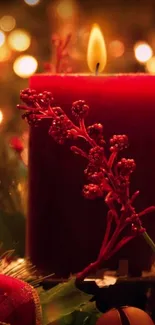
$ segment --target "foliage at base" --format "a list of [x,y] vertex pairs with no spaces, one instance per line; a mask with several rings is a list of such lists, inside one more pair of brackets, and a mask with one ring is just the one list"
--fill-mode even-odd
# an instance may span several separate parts
[[49,290],[45,291],[42,289],[37,289],[40,297],[40,301],[42,306],[43,316],[43,325],[57,325],[55,324],[64,325],[91,325],[95,324],[97,319],[100,315],[100,313],[96,307],[96,303],[91,301],[93,296],[89,294],[83,292],[78,289],[75,284],[75,278],[71,278],[67,283],[60,284]]

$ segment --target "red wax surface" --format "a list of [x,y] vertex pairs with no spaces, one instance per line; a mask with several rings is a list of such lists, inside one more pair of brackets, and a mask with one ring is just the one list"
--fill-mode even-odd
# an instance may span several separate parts
[[[69,145],[59,146],[48,134],[49,120],[40,121],[39,127],[31,127],[30,134],[29,176],[29,207],[27,241],[27,252],[36,266],[47,272],[54,272],[58,275],[66,276],[70,273],[79,271],[90,262],[94,261],[99,250],[105,229],[106,218],[106,208],[101,198],[91,202],[83,198],[81,192],[83,185],[86,181],[83,172],[87,162],[82,157],[76,156],[69,150]],[[137,211],[145,208],[149,205],[155,204],[155,76],[147,75],[115,75],[111,76],[67,75],[42,75],[34,75],[30,80],[30,87],[40,92],[47,90],[52,92],[57,106],[61,106],[70,117],[70,110],[73,100],[85,99],[90,107],[90,111],[86,121],[86,126],[97,122],[104,123],[104,132],[107,143],[113,134],[128,134],[131,146],[123,153],[123,157],[131,157],[136,160],[137,168],[132,177],[131,193],[138,189],[142,192],[136,202]],[[129,271],[134,274],[138,269],[145,269],[149,267],[152,254],[151,250],[143,238],[137,238],[121,250],[118,254],[105,264],[106,266],[116,268],[121,257],[129,260]],[[143,218],[144,223],[150,236],[155,240],[155,215],[150,215]]]

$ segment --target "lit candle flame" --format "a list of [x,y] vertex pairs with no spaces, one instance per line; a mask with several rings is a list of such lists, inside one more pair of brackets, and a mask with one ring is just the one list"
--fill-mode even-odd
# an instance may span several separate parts
[[104,38],[100,29],[98,25],[96,24],[94,24],[91,31],[88,46],[87,55],[87,59],[88,65],[90,70],[95,73],[99,73],[103,71],[105,67],[107,59],[106,48]]

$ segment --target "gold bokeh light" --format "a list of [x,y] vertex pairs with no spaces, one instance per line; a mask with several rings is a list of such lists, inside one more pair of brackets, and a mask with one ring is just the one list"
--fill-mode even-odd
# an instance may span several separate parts
[[4,45],[2,44],[4,44],[6,39],[5,35],[3,31],[0,31],[0,47]]
[[15,61],[13,65],[13,69],[16,75],[17,75],[22,78],[27,78],[34,74],[36,72],[38,65],[38,63],[34,56],[26,55],[20,55]]
[[117,58],[121,57],[124,53],[125,51],[125,47],[123,43],[124,42],[122,42],[119,40],[113,40],[109,45],[109,51],[110,55],[116,58]]
[[20,29],[16,29],[9,34],[8,39],[8,43],[11,48],[12,49],[16,51],[17,51],[21,52],[26,50],[30,47],[31,41],[31,37],[27,31]]
[[145,63],[152,57],[153,53],[152,49],[150,45],[144,42],[139,42],[135,44],[134,49],[135,56],[138,62],[139,61],[141,63]]
[[3,31],[8,32],[9,32],[14,29],[16,25],[16,21],[14,17],[12,16],[7,15],[3,16],[0,20],[0,27]]

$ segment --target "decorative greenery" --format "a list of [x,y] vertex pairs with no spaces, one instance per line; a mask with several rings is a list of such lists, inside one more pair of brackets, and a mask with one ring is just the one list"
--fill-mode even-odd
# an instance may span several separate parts
[[98,310],[94,301],[91,301],[92,295],[85,293],[81,291],[76,287],[75,278],[71,278],[66,282],[61,283],[48,290],[44,290],[42,286],[43,281],[48,277],[39,276],[35,267],[31,263],[30,261],[26,259],[16,258],[14,249],[9,251],[7,251],[0,256],[0,274],[21,280],[28,283],[37,290],[39,297],[39,303],[42,309],[42,325],[54,324],[58,322],[61,325],[73,325],[77,324],[84,325],[88,324],[92,325],[96,323],[97,318],[100,316],[100,312]]
[[10,148],[9,143],[3,135],[0,139],[0,240],[3,244],[3,249],[5,250],[15,248],[17,254],[23,257],[25,249],[25,206],[26,190],[25,192],[26,184],[27,170],[15,152]]
[[75,284],[75,278],[71,278],[71,279],[64,283],[60,284],[49,290],[47,292],[40,288],[39,287],[38,291],[43,312],[43,325],[52,324],[56,324],[57,322],[62,325],[73,325],[95,324],[97,319],[100,315],[100,313],[96,307],[95,302],[91,302],[92,295],[83,292],[78,289]]

